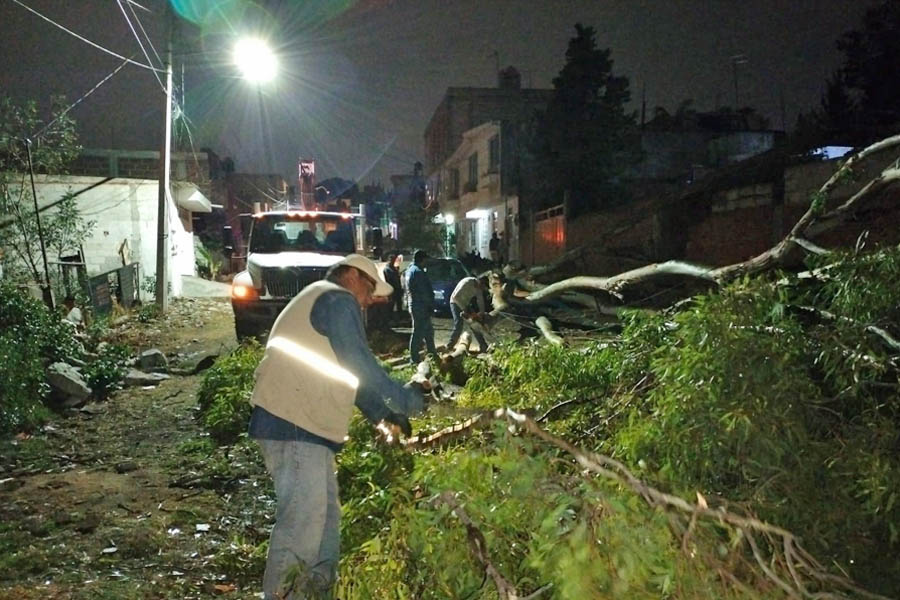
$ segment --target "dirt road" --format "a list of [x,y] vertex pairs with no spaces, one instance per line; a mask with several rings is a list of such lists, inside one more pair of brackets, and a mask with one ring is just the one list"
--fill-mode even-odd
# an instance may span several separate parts
[[[192,418],[201,375],[176,376],[155,388],[132,388],[115,393],[110,400],[57,416],[39,432],[0,443],[0,598],[11,600],[189,598],[249,598],[256,578],[241,579],[241,573],[256,572],[260,558],[252,553],[266,535],[252,524],[266,523],[271,511],[271,492],[252,445],[240,445],[227,453],[211,444]],[[134,320],[113,327],[113,339],[127,342],[137,349],[160,348],[174,365],[211,352],[225,351],[235,345],[230,307],[224,299],[197,299],[176,301],[166,319],[142,324]]]
[[[273,493],[253,443],[240,443],[231,449],[216,448],[195,421],[196,394],[202,375],[175,375],[157,387],[123,389],[108,400],[58,415],[39,432],[0,442],[0,600],[101,600],[221,598],[248,598],[257,593],[264,557],[258,546],[267,538],[273,510]],[[224,297],[175,300],[165,318],[140,322],[136,316],[115,320],[110,333],[112,341],[128,344],[137,351],[158,348],[168,356],[170,367],[189,366],[208,355],[227,352],[236,345],[231,308]],[[404,349],[409,331],[401,326],[388,336],[395,348]],[[448,319],[435,319],[438,344],[446,341],[451,326]]]

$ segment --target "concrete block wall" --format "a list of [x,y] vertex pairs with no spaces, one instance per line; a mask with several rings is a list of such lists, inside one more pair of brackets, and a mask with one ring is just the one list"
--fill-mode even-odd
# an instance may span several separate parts
[[[124,248],[126,261],[139,262],[140,280],[156,273],[157,215],[158,190],[156,181],[140,180],[112,180],[78,196],[78,206],[84,218],[96,222],[92,235],[82,244],[88,275],[96,275],[122,266],[120,250]],[[178,215],[178,211],[170,197],[169,204],[169,263],[168,267],[173,295],[181,295],[181,275],[195,275],[195,259],[192,233],[186,230]],[[77,191],[97,182],[99,178],[62,176],[41,176],[38,186],[39,203],[43,205],[55,201],[68,191]]]

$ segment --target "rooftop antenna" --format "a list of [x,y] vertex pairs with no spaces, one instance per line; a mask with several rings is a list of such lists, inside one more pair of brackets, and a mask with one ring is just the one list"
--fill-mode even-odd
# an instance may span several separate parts
[[732,63],[734,90],[735,101],[734,108],[736,111],[740,108],[739,99],[739,88],[738,69],[738,65],[745,64],[749,62],[745,54],[741,53],[730,57]]
[[491,54],[495,60],[495,76],[499,85],[500,69],[500,58],[498,50],[494,50]]

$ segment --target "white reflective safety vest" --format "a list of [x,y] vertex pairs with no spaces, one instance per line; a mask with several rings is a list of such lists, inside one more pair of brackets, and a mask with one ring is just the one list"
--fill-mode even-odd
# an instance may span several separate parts
[[250,402],[309,432],[338,443],[345,441],[359,383],[357,377],[339,365],[328,338],[318,333],[311,324],[310,317],[315,302],[325,292],[336,291],[350,294],[345,288],[330,282],[320,281],[305,287],[285,308],[277,318],[270,333],[264,356],[255,373],[256,381]]

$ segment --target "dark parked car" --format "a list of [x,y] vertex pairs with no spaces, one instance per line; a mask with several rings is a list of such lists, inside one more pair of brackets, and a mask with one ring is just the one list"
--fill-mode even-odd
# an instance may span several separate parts
[[449,303],[451,294],[460,280],[471,274],[458,259],[442,258],[429,260],[424,267],[432,284],[434,291],[434,312],[439,313],[450,313]]

